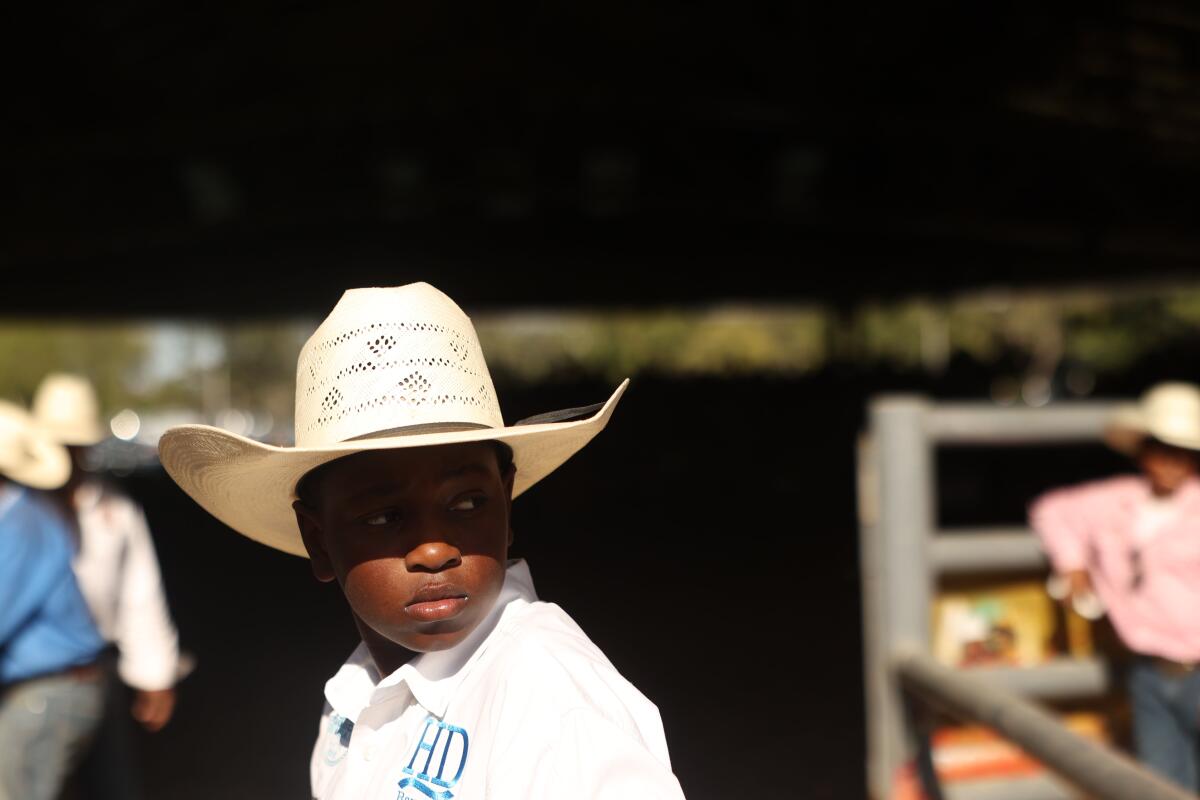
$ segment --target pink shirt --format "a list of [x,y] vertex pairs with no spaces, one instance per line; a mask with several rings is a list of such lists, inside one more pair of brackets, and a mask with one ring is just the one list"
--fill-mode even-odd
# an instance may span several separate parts
[[[1170,498],[1174,510],[1152,531],[1145,530],[1145,511],[1151,498],[1147,482],[1139,476],[1121,476],[1047,492],[1030,505],[1030,523],[1040,537],[1054,567],[1060,574],[1085,568],[1118,635],[1132,651],[1184,662],[1200,662],[1200,480],[1190,479]],[[1140,557],[1142,578],[1136,586],[1135,557]]]

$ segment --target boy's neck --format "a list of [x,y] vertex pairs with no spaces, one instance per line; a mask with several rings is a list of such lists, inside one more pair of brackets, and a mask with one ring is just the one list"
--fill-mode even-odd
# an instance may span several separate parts
[[353,615],[356,627],[374,662],[381,679],[387,677],[413,658],[417,654],[401,646],[381,635],[369,626],[362,622],[357,615]]

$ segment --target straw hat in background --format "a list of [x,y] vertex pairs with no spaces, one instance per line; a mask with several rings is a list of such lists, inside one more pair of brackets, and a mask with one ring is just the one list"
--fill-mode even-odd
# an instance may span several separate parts
[[211,426],[187,425],[168,429],[159,442],[162,465],[181,488],[215,517],[251,539],[295,555],[306,556],[292,506],[298,481],[307,473],[332,460],[368,450],[418,447],[495,440],[512,448],[516,469],[514,498],[560,466],[604,428],[629,381],[623,382],[603,404],[541,414],[506,427],[476,332],[469,318],[449,297],[425,282],[396,287],[349,289],[303,347],[298,358],[295,406],[295,447],[275,447]]
[[0,474],[16,482],[38,489],[55,489],[66,483],[71,471],[71,463],[66,448],[54,441],[38,428],[33,418],[21,407],[5,401],[0,401]]
[[33,403],[33,414],[39,426],[57,441],[65,445],[89,446],[94,445],[105,439],[108,434],[101,421],[97,396],[92,384],[85,378],[77,375],[64,373],[51,373],[44,378],[36,391]]
[[1129,455],[1135,455],[1145,439],[1150,437],[1169,445],[1192,450],[1200,450],[1200,386],[1181,382],[1168,382],[1153,386],[1143,394],[1139,402],[1119,408],[1105,430],[1105,441],[1114,449]]

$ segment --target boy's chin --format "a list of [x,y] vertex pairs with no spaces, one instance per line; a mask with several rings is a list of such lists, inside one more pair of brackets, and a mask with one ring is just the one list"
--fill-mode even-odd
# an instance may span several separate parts
[[467,638],[473,628],[467,628],[450,632],[409,635],[400,636],[391,639],[394,643],[403,648],[418,653],[443,651],[452,648]]
[[476,620],[458,618],[431,624],[426,624],[415,627],[409,625],[397,626],[378,631],[387,639],[399,647],[415,652],[434,652],[452,648],[467,638],[480,622]]
[[[360,633],[371,647],[405,651],[409,654],[441,651],[452,648],[468,637],[477,625],[455,626],[446,625],[441,629],[417,631],[410,628],[383,624],[371,624],[355,613]],[[396,652],[399,657],[404,654]]]

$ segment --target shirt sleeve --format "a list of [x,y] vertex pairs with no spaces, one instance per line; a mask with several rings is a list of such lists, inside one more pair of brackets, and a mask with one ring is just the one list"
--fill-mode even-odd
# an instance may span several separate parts
[[4,587],[3,600],[0,604],[0,649],[4,648],[30,619],[45,605],[47,598],[58,585],[65,572],[71,569],[66,530],[55,529],[53,522],[48,516],[24,513],[15,508],[9,511],[0,527],[0,587]]
[[123,575],[121,580],[115,636],[119,651],[118,671],[123,681],[136,690],[158,690],[170,688],[176,681],[179,655],[177,632],[170,616],[160,572],[150,532],[143,513],[131,502],[124,517],[126,532],[126,548]]
[[[488,796],[503,800],[556,800],[567,797],[580,800],[684,800],[682,790],[669,765],[659,760],[641,740],[593,709],[584,707],[564,714],[554,735],[539,749],[528,749],[528,764],[508,763],[502,771],[504,785],[493,784]],[[514,756],[520,749],[509,750]]]
[[1060,573],[1086,569],[1092,536],[1089,508],[1090,504],[1084,487],[1072,487],[1052,491],[1040,496],[1030,505],[1029,512],[1030,525],[1038,536],[1056,571]]

